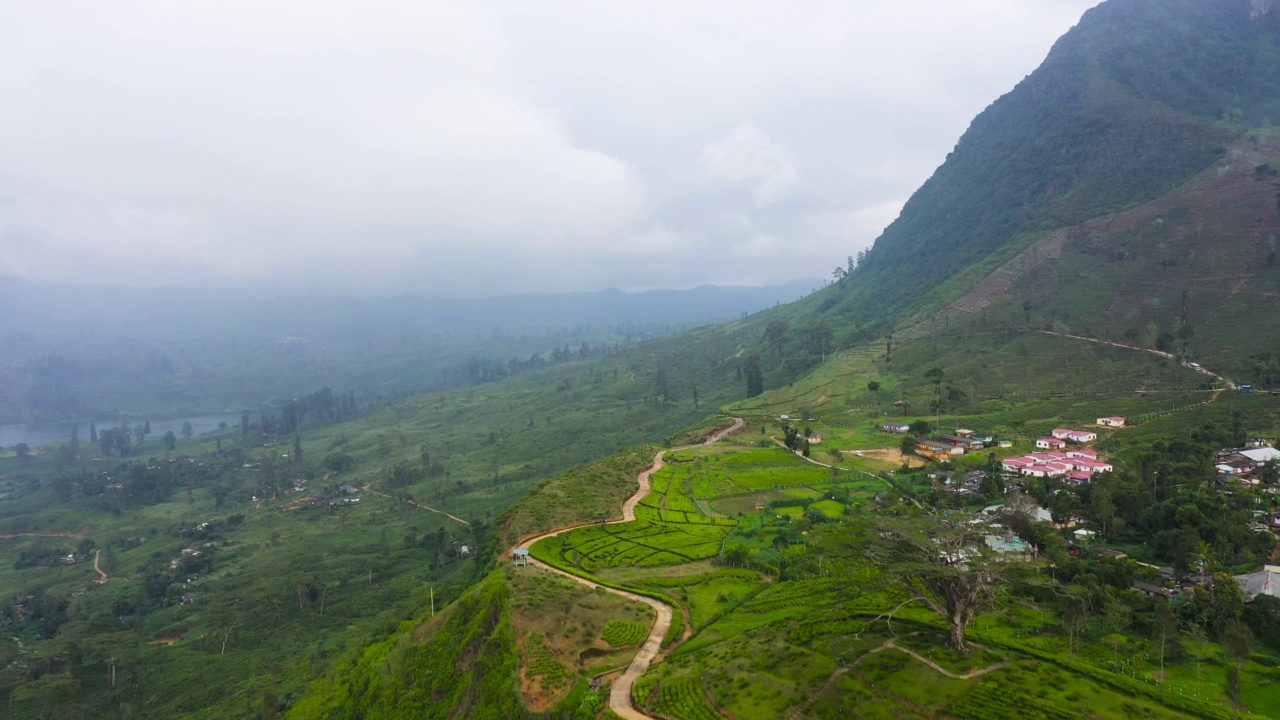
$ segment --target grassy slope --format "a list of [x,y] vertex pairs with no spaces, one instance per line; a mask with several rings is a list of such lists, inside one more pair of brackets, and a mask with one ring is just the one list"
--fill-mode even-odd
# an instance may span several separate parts
[[[178,490],[167,502],[113,516],[93,497],[61,504],[48,489],[31,490],[28,483],[58,471],[51,456],[30,459],[0,458],[0,472],[15,494],[0,501],[0,532],[89,528],[89,538],[103,548],[112,583],[96,586],[88,563],[58,569],[13,571],[15,554],[39,544],[71,551],[80,538],[0,540],[0,583],[6,604],[25,594],[46,594],[67,605],[69,620],[57,637],[41,643],[30,624],[16,629],[24,638],[28,668],[0,669],[0,695],[14,691],[14,717],[39,717],[43,706],[77,714],[92,708],[102,716],[173,717],[189,713],[242,718],[258,714],[268,693],[288,706],[327,667],[422,611],[433,583],[441,606],[474,581],[473,560],[458,561],[452,550],[466,543],[479,553],[499,543],[482,531],[534,485],[580,463],[635,445],[633,456],[619,455],[587,477],[613,480],[607,497],[592,504],[584,494],[526,506],[528,530],[560,520],[564,506],[597,514],[634,484],[634,470],[652,455],[643,443],[660,441],[702,421],[711,409],[741,392],[732,367],[717,361],[734,355],[737,339],[729,332],[706,329],[710,341],[691,346],[656,343],[621,356],[570,363],[501,383],[417,398],[354,422],[302,432],[306,469],[280,470],[285,477],[312,477],[309,494],[323,498],[338,495],[338,484],[370,485],[361,504],[332,514],[322,509],[283,510],[298,495],[262,503],[250,501],[263,470],[229,467],[214,480],[232,490],[224,507],[217,507],[208,484]],[[244,524],[221,531],[215,566],[186,588],[179,581],[162,610],[121,623],[144,590],[142,579],[192,543],[179,529],[243,512]],[[388,468],[402,462],[420,468],[422,445],[447,471],[439,477],[417,476],[409,486],[393,489],[387,486]],[[176,454],[209,461],[218,434],[180,443]],[[471,527],[375,493],[408,493],[419,502],[472,521]],[[354,458],[353,470],[325,478],[325,459],[340,452]],[[185,639],[172,646],[144,646],[157,632],[186,631]],[[660,365],[672,385],[670,403],[658,402],[654,379]],[[116,688],[110,688],[104,658],[119,654]],[[245,459],[260,462],[287,449],[253,449]],[[0,644],[0,661],[20,660],[17,644]],[[444,531],[444,551],[425,548],[421,541]],[[136,534],[148,540],[129,550],[115,544]],[[193,605],[179,605],[175,597],[189,590],[200,597]],[[150,440],[142,457],[165,456],[157,441]],[[88,462],[91,467],[114,469],[114,460]],[[228,450],[239,441],[228,432],[220,437]],[[310,589],[325,596],[323,615]],[[690,389],[698,386],[700,404],[695,407]],[[220,639],[231,628],[224,655]]]

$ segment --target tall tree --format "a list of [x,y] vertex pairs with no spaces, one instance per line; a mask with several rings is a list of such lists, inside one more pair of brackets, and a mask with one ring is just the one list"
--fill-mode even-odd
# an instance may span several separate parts
[[967,655],[966,631],[977,614],[1006,597],[1006,584],[1026,571],[1026,564],[988,551],[972,526],[956,518],[943,519],[928,514],[909,519],[883,518],[866,537],[861,549],[878,563],[881,578],[891,587],[905,593],[905,598],[889,615],[910,604],[920,603],[945,620],[949,627],[948,648]]
[[95,422],[91,419],[90,426],[90,442],[97,444],[98,440],[98,434]]
[[181,428],[181,435],[184,439],[188,439],[192,438],[194,433],[192,425],[189,420],[185,420]]
[[765,338],[770,347],[773,349],[780,366],[785,366],[785,348],[788,332],[788,323],[783,320],[775,319],[768,323],[765,330]]
[[292,460],[296,463],[301,463],[303,459],[303,448],[300,440],[300,436],[296,435],[294,436]]
[[28,444],[24,442],[25,443],[19,443],[13,447],[17,458],[24,459],[30,456],[30,448]]
[[760,363],[760,358],[757,353],[753,352],[747,356],[745,363],[746,393],[746,398],[752,398],[758,396],[763,393],[763,378]]
[[163,438],[163,442],[167,450],[172,451],[176,448],[176,436],[171,430],[166,432]]

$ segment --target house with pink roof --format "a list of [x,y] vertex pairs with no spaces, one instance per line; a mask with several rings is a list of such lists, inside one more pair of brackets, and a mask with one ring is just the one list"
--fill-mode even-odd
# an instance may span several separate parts
[[1037,461],[1031,458],[1021,457],[1023,458],[1010,458],[1002,461],[1002,467],[1006,472],[1020,473],[1025,468],[1034,465]]
[[1125,423],[1125,418],[1118,416],[1113,416],[1109,417],[1102,417],[1097,419],[1097,425],[1106,427],[1117,428],[1124,427]]
[[1060,450],[1065,448],[1066,444],[1064,440],[1052,437],[1037,439],[1035,445],[1037,449],[1053,450]]
[[1094,473],[1103,472],[1113,472],[1114,468],[1111,464],[1094,460],[1080,458],[1069,461],[1076,470]]
[[1078,483],[1089,482],[1094,474],[1090,472],[1077,470],[1066,473],[1066,478]]
[[1073,449],[1068,451],[1064,454],[1069,458],[1081,458],[1095,460],[1097,459],[1098,455],[1096,451],[1087,449]]
[[1071,430],[1067,435],[1065,439],[1071,442],[1079,444],[1091,443],[1097,440],[1097,434],[1092,432]]
[[1051,431],[1051,436],[1058,439],[1067,439],[1071,433],[1075,432],[1074,430],[1066,428],[1056,428]]

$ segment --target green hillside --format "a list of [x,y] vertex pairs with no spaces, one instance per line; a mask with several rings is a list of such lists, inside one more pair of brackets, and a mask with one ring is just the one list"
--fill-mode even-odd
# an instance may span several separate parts
[[898,219],[885,230],[858,269],[822,297],[803,302],[802,313],[827,317],[843,335],[877,336],[893,325],[897,316],[952,278],[968,286],[982,277],[970,269],[996,255],[1018,251],[1041,233],[1147,202],[1179,186],[1222,157],[1227,146],[1253,128],[1280,122],[1280,21],[1273,13],[1251,20],[1248,1],[1204,2],[1197,0],[1112,0],[1086,13],[1079,25],[1058,41],[1041,67],[978,116],[939,169],[909,200]]

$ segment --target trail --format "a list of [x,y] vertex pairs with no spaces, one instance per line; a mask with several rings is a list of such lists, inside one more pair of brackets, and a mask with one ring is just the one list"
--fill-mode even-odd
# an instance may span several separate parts
[[108,575],[100,569],[99,561],[101,550],[95,550],[94,569],[100,576],[100,582],[106,582],[108,579]]
[[[657,618],[646,640],[628,668],[612,685],[609,702],[610,710],[626,720],[655,720],[633,707],[631,700],[632,689],[637,679],[644,674],[661,649],[661,645],[670,628],[673,617],[672,607],[661,601],[622,590],[604,586],[560,569],[552,567],[530,556],[529,564],[542,570],[561,575],[590,588],[598,588],[630,600],[647,604],[655,610]],[[663,469],[665,452],[676,451],[714,444],[725,436],[741,429],[746,424],[742,418],[734,417],[732,426],[718,431],[700,444],[659,451],[650,467],[637,475],[638,489],[622,504],[622,519],[609,521],[605,524],[620,524],[635,521],[635,508],[651,491],[651,476]],[[533,536],[520,542],[515,548],[527,550],[539,540],[560,535],[587,525],[599,525],[595,522],[576,524]]]
[[[1153,354],[1171,360],[1177,360],[1176,356],[1167,352],[1109,341],[1057,332],[1039,330],[1040,333],[1095,343],[1125,349]],[[1201,366],[1191,367],[1191,363],[1182,360],[1180,365],[1225,383],[1226,389],[1237,390],[1238,386],[1229,380]],[[1219,391],[1207,402],[1211,403],[1216,400],[1221,391]]]
[[837,669],[823,684],[806,698],[804,702],[787,713],[786,720],[796,720],[824,693],[841,677],[854,669],[858,664],[874,655],[887,650],[897,650],[917,660],[946,677],[957,680],[967,680],[977,678],[1006,667],[1012,663],[1012,659],[1007,657],[999,663],[988,667],[974,669],[962,674],[955,674],[943,668],[933,661],[924,657],[909,649],[897,646],[893,639],[889,639],[879,646],[861,655],[850,664]]
[[22,537],[74,537],[83,538],[88,536],[89,532],[88,526],[73,532],[63,531],[37,532],[4,533],[0,535],[0,539],[12,539]]
[[[830,469],[835,469],[844,472],[856,472],[876,480],[887,483],[891,487],[897,490],[897,486],[892,482],[867,471],[855,468],[846,468],[822,462],[806,456],[801,452],[788,449],[788,451],[805,461],[818,466]],[[910,495],[903,493],[903,495],[919,508],[923,508],[920,502]],[[787,449],[785,443],[774,436],[769,437],[782,448]]]
[[[467,521],[441,510],[434,508],[411,499],[406,499],[407,504],[445,516],[464,525],[469,525],[471,524]],[[366,484],[362,489],[366,491],[384,498],[393,499],[390,495],[374,490],[370,489],[370,486]]]

